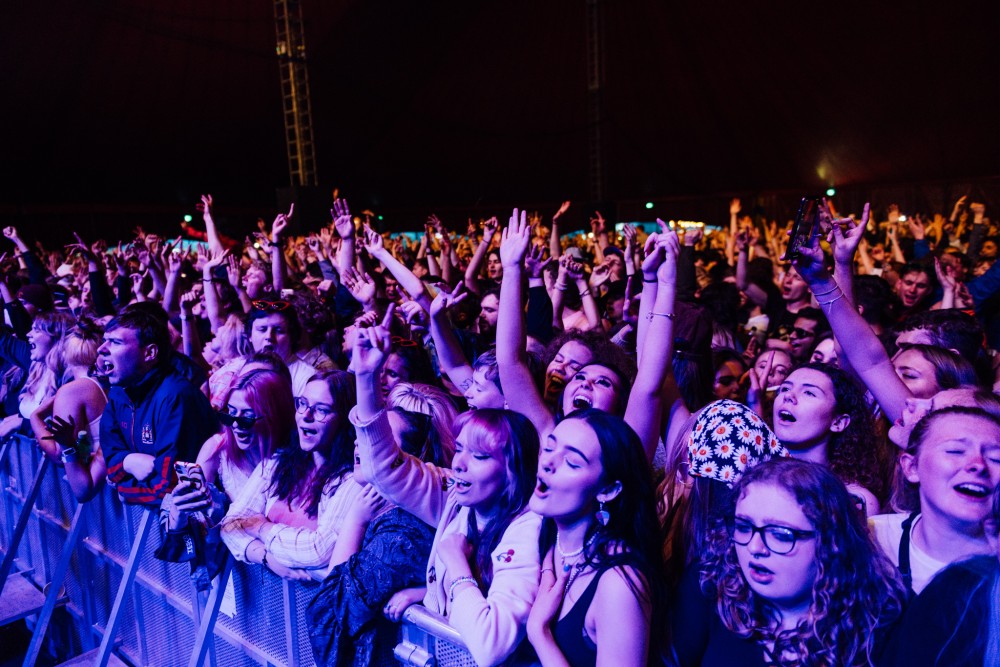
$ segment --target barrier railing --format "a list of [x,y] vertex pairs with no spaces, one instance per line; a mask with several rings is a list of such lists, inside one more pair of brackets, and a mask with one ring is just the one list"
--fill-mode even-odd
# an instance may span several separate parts
[[[159,538],[155,515],[139,507],[123,505],[109,489],[84,505],[76,503],[59,467],[45,462],[38,446],[31,439],[15,437],[0,447],[0,547],[9,576],[8,592],[15,579],[25,580],[36,601],[20,618],[27,618],[34,632],[24,665],[32,665],[44,650],[61,660],[75,657],[82,665],[115,663],[113,652],[135,665],[162,667],[210,665],[243,667],[254,665],[310,667],[313,663],[304,613],[319,584],[284,581],[262,567],[229,561],[209,592],[196,592],[187,564],[164,563],[152,557]],[[407,610],[395,656],[403,664],[454,667],[474,666],[456,631],[443,619],[418,605]]]

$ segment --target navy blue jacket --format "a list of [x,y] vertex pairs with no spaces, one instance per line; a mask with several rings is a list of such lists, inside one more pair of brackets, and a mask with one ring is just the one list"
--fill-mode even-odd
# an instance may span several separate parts
[[[218,422],[208,400],[199,389],[174,370],[155,368],[136,384],[128,388],[112,387],[100,424],[100,444],[107,463],[109,484],[115,485],[125,503],[157,505],[176,483],[173,467],[175,461],[195,461],[201,445],[218,430]],[[150,478],[140,482],[123,469],[124,458],[133,453],[149,454],[155,458],[154,471]]]

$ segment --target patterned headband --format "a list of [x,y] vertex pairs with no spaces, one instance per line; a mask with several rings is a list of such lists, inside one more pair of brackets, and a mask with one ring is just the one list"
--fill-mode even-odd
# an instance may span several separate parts
[[789,453],[762,419],[745,405],[731,400],[719,400],[708,405],[699,415],[688,439],[689,463],[689,475],[723,482],[732,488],[748,469],[776,457],[789,457]]

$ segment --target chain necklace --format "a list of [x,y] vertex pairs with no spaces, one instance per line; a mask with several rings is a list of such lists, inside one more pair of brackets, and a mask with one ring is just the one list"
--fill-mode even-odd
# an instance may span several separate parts
[[[571,552],[565,552],[562,548],[559,534],[557,531],[556,538],[556,548],[562,560],[562,567],[564,572],[569,572],[572,567],[572,563],[567,563],[568,560],[574,559],[583,554],[585,550],[591,546],[598,536],[596,532],[578,549]],[[578,571],[583,565],[577,565]],[[573,576],[571,574],[571,582]]]

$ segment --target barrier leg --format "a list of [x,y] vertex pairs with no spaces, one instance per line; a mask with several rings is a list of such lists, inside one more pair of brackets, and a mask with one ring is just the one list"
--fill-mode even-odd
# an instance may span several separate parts
[[286,579],[282,579],[284,626],[286,637],[286,642],[288,659],[287,663],[288,667],[298,667],[299,645],[297,627],[295,622],[296,608],[295,593],[292,583]]
[[43,454],[31,487],[26,497],[8,550],[0,566],[0,593],[3,589],[13,565],[20,542],[26,530],[32,511],[41,489],[43,479],[51,463]]
[[110,616],[108,620],[95,663],[96,667],[107,667],[113,650],[115,637],[121,617],[122,606],[126,597],[129,593],[138,570],[140,559],[153,524],[153,511],[144,510],[141,517],[139,526],[123,575]]
[[77,504],[60,558],[56,566],[43,607],[39,615],[23,665],[29,667],[35,664],[42,646],[49,622],[57,604],[61,600],[60,592],[64,580],[69,568],[70,562],[75,551],[82,526],[85,522],[83,518],[84,504]]
[[188,667],[201,667],[205,659],[207,653],[213,654],[210,660],[213,665],[215,664],[213,634],[215,625],[228,582],[230,578],[234,562],[230,555],[226,560],[224,567],[216,579],[208,599],[205,611],[200,621],[193,651]]

